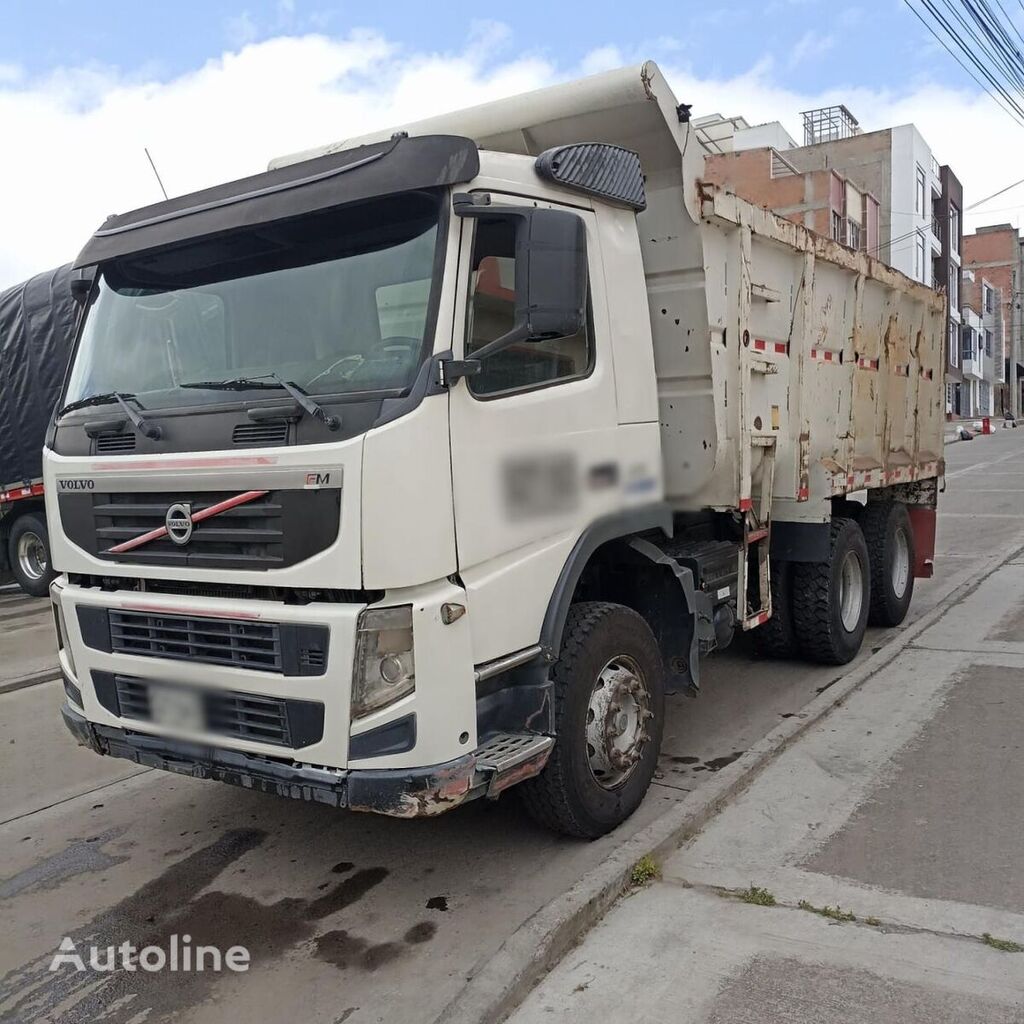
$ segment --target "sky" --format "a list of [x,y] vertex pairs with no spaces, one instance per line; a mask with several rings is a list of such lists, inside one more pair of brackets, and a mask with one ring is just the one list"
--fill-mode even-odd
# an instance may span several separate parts
[[[942,51],[901,0],[739,0],[717,4],[656,0],[640,5],[598,0],[581,3],[523,0],[499,10],[457,0],[371,4],[312,0],[92,0],[3,0],[0,49],[0,289],[74,257],[103,218],[162,198],[144,151],[147,147],[172,196],[260,171],[273,156],[649,58],[657,60],[680,99],[693,105],[694,116],[717,112],[746,117],[750,124],[779,119],[799,141],[802,109],[845,102],[866,131],[914,121],[941,162],[950,164],[964,184],[967,207],[1021,176],[1024,165],[1024,132]],[[1024,210],[1024,185],[966,216],[967,229],[990,222],[1019,222]],[[1024,31],[1024,5],[1008,5],[1019,13]]]

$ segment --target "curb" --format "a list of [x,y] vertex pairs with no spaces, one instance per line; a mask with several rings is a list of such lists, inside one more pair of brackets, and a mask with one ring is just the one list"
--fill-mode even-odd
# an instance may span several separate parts
[[632,867],[644,855],[660,860],[693,836],[733,798],[746,789],[769,763],[873,676],[890,664],[919,636],[1005,564],[1024,552],[1020,546],[989,559],[978,574],[962,583],[921,618],[892,637],[859,666],[844,675],[801,709],[802,718],[787,719],[697,790],[687,795],[583,876],[574,886],[532,915],[509,936],[495,954],[472,972],[463,988],[435,1019],[435,1024],[500,1024],[523,1000],[529,992],[600,919],[629,887]]
[[50,668],[9,680],[0,682],[0,694],[8,693],[61,678],[61,672],[59,668]]

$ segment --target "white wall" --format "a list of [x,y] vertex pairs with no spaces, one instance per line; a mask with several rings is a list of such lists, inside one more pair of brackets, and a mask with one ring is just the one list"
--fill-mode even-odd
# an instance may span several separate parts
[[[940,184],[932,172],[932,151],[914,125],[908,124],[891,129],[892,160],[891,165],[891,199],[890,262],[896,269],[928,285],[932,286],[932,250],[930,242],[932,187],[940,188]],[[924,169],[926,177],[926,202],[922,214],[915,213],[916,171],[917,165]],[[908,233],[918,230],[924,234],[924,258],[922,272],[916,274],[915,259],[916,236]]]
[[734,151],[771,147],[783,152],[789,149],[797,148],[798,144],[786,130],[780,122],[774,121],[739,130],[734,133],[733,144]]

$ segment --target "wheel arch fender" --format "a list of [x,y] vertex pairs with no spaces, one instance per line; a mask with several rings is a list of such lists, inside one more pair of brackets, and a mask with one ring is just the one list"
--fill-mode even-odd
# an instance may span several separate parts
[[[577,600],[601,599],[622,603],[642,615],[653,631],[664,656],[668,690],[699,686],[699,633],[700,595],[696,592],[691,571],[667,555],[650,537],[672,537],[672,513],[667,503],[657,503],[603,517],[584,530],[567,558],[551,595],[539,640],[551,662],[557,659],[570,606]],[[603,565],[648,566],[643,576],[649,586],[630,586],[630,572],[619,582],[597,581],[595,576]]]

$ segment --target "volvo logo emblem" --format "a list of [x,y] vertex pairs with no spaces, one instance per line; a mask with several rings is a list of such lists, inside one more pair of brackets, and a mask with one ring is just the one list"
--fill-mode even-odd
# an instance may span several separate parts
[[165,519],[165,525],[169,539],[178,546],[182,546],[188,543],[193,533],[193,522],[190,504],[184,503],[175,503],[169,507]]

